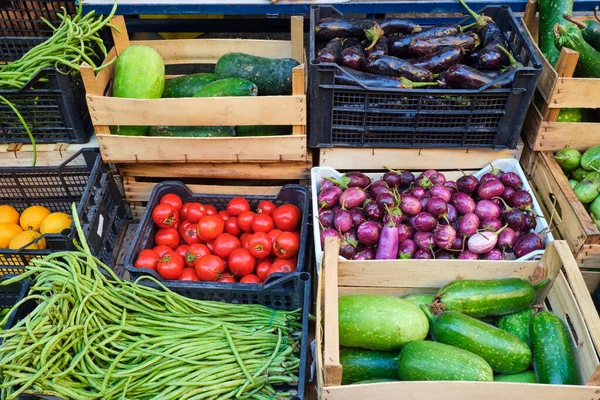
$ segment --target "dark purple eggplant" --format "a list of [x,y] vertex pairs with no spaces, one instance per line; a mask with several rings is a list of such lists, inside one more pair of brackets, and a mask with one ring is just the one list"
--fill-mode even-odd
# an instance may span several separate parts
[[366,221],[366,219],[362,211],[363,210],[358,209],[354,209],[350,210],[352,217],[352,223],[354,227],[357,227],[362,223]]
[[498,241],[497,246],[503,251],[508,251],[513,248],[517,238],[517,234],[516,231],[509,227],[506,227],[498,236]]
[[441,252],[435,254],[435,259],[440,260],[452,260],[456,258],[450,253],[445,251],[441,251]]
[[358,39],[354,38],[344,38],[342,41],[343,49],[359,46],[360,46],[360,42]]
[[390,170],[382,176],[382,180],[386,182],[387,183],[389,188],[393,189],[399,186],[401,178],[399,173],[396,171]]
[[320,209],[319,212],[319,221],[322,227],[327,228],[331,228],[334,224],[334,217],[335,213],[333,210],[329,209]]
[[457,259],[462,260],[470,260],[474,261],[479,259],[479,256],[469,250],[464,250],[458,255]]
[[365,30],[372,28],[376,24],[374,20],[366,19],[323,18],[316,23],[315,30],[316,38],[319,40],[330,40],[336,38],[344,38],[357,37],[361,38],[365,36]]
[[388,185],[385,181],[381,180],[377,180],[371,184],[368,190],[375,199],[380,193],[387,192],[391,193],[390,187]]
[[500,43],[493,43],[485,46],[479,51],[478,62],[479,67],[484,70],[497,70],[508,65],[509,61],[508,57],[499,49]]
[[523,231],[527,223],[526,218],[523,212],[517,209],[510,209],[502,214],[502,218],[507,225],[516,231]]
[[501,251],[497,249],[493,249],[488,252],[484,254],[481,255],[481,260],[489,260],[496,261],[503,260],[503,256]]
[[522,181],[520,177],[517,173],[513,172],[505,172],[500,179],[502,183],[506,186],[508,186],[518,190],[519,189],[521,189],[522,185]]
[[505,186],[505,188],[503,193],[501,196],[502,199],[506,202],[510,202],[510,197],[516,190],[513,188],[509,186]]
[[516,241],[514,247],[515,257],[520,258],[534,251],[544,249],[544,244],[542,238],[538,234],[534,233],[528,233],[519,237]]
[[536,215],[531,211],[526,211],[524,212],[526,223],[525,230],[532,230],[536,228],[537,224]]
[[413,258],[414,255],[418,248],[414,241],[410,239],[406,239],[399,244],[399,248],[398,257],[400,259],[409,259]]
[[407,19],[395,18],[387,18],[376,21],[382,29],[386,35],[394,34],[395,33],[408,34],[421,32],[423,30],[420,25],[412,21]]
[[[449,88],[456,89],[477,89],[493,82],[496,78],[491,77],[485,73],[471,67],[461,64],[456,64],[448,69],[445,76],[446,82]],[[494,84],[490,87],[496,87]]]
[[[365,174],[361,172],[357,171],[352,171],[344,174],[343,177],[351,180],[347,183],[347,188],[356,187],[363,189],[367,188],[371,183],[371,178]],[[342,189],[346,189],[343,186]]]
[[423,249],[417,249],[414,254],[413,257],[415,259],[433,259],[433,256],[431,251]]
[[442,48],[428,55],[421,57],[409,60],[414,66],[426,69],[435,74],[446,70],[451,66],[460,62],[465,50],[459,47],[445,47],[447,48]]
[[[439,37],[419,38],[412,39],[409,45],[409,53],[414,57],[423,57],[439,51],[448,47],[459,48],[463,49],[466,51],[472,51],[480,45],[480,39],[478,35],[474,33],[461,33],[456,35]],[[452,64],[455,64],[459,61],[457,61]]]
[[419,200],[423,209],[426,210],[428,204],[431,199],[431,198],[428,194],[427,196],[421,197]]
[[465,236],[459,235],[457,235],[457,236],[454,243],[451,248],[452,250],[459,251],[464,251],[465,249]]
[[479,182],[477,178],[471,175],[464,175],[457,179],[457,187],[458,191],[463,193],[470,194],[474,192],[478,186]]
[[356,46],[352,47],[345,48],[342,52],[342,57],[341,63],[343,66],[357,70],[363,69],[366,63],[365,55],[362,50],[360,46]]
[[455,224],[458,220],[458,213],[456,209],[453,205],[449,204],[447,204],[448,211],[446,215],[446,218],[441,220],[440,223],[444,225],[447,224],[451,224],[451,225]]
[[336,186],[332,186],[327,188],[323,190],[318,194],[318,201],[320,209],[327,209],[332,208],[339,203],[339,199],[343,191],[343,190]]
[[381,220],[383,217],[383,213],[381,209],[374,200],[367,202],[363,209],[365,216],[370,219],[375,220]]
[[415,38],[415,35],[405,35],[393,34],[388,37],[388,54],[392,56],[402,58],[406,58],[410,57],[409,50],[409,45],[411,40]]
[[412,82],[411,80],[401,77],[373,74],[375,73],[364,72],[344,67],[339,67],[335,73],[336,84],[355,86],[359,85],[372,88],[416,88],[428,86],[436,86],[440,83],[426,82]]
[[523,211],[529,211],[532,209],[533,203],[532,205],[533,200],[531,195],[528,191],[524,190],[517,190],[511,195],[510,200],[510,205]]
[[390,209],[396,208],[397,204],[397,201],[395,196],[390,192],[383,192],[379,194],[378,194],[376,198],[376,202],[379,206],[380,208],[385,209],[387,208]]
[[341,60],[342,50],[342,40],[338,38],[335,38],[330,41],[327,44],[324,48],[319,51],[317,55],[317,59],[322,62],[335,63],[339,64]]
[[455,181],[447,181],[442,185],[449,190],[451,195],[456,193],[458,192],[457,187],[457,185]]
[[359,245],[353,257],[352,256],[352,260],[374,260],[376,255],[375,250],[371,248],[362,246]]
[[[381,37],[377,42],[372,48],[368,50],[364,50],[364,56],[368,58],[369,57],[378,57],[388,55],[388,41],[387,37]],[[369,42],[368,44],[367,40],[362,42],[364,48],[368,47]]]
[[398,239],[399,243],[400,243],[411,237],[411,231],[407,225],[403,224],[399,224],[397,225],[398,235]]
[[470,52],[466,52],[461,59],[461,63],[473,67],[477,67],[478,65],[480,52],[478,50],[476,51]]
[[333,237],[337,239],[341,239],[340,235],[335,229],[331,228],[327,228],[322,232],[320,236],[321,246],[324,246],[325,240],[325,239],[329,237]]
[[391,76],[396,76],[403,77],[415,82],[429,82],[433,81],[433,74],[424,68],[416,67],[407,61],[393,56],[385,56],[377,58],[371,58],[367,59],[366,70],[372,73]]

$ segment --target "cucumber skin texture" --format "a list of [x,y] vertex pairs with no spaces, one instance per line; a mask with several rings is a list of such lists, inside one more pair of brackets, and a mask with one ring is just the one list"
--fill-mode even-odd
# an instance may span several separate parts
[[529,282],[518,278],[506,278],[491,280],[458,280],[448,283],[440,289],[437,296],[445,307],[446,310],[454,310],[476,318],[499,315],[503,315],[519,311],[532,305],[535,299],[535,290]]
[[579,182],[573,189],[576,196],[583,204],[592,203],[599,194],[598,188],[598,184],[591,180],[585,178]]
[[263,126],[256,125],[252,126],[239,126],[235,127],[236,132],[236,136],[246,137],[249,136],[270,136],[289,135],[293,132],[291,126],[273,125],[265,125]]
[[581,122],[583,117],[583,114],[582,109],[578,108],[575,108],[571,109],[561,109],[560,113],[559,114],[557,122]]
[[230,126],[152,126],[148,132],[148,136],[155,137],[231,137],[235,136],[235,130]]
[[505,331],[468,316],[455,311],[445,311],[434,319],[431,328],[431,334],[435,341],[458,347],[478,355],[488,362],[494,371],[505,374],[513,374],[523,372],[531,363],[531,351],[527,345],[517,337]]
[[342,385],[350,384],[362,381],[367,381],[383,379],[398,380],[398,352],[387,352],[345,347],[340,347],[340,362],[343,368],[342,381]]
[[117,135],[128,136],[144,136],[148,135],[149,130],[149,126],[111,126],[110,128],[111,134]]
[[562,49],[562,47],[566,47],[572,50],[579,52],[580,56],[575,71],[575,76],[579,77],[600,78],[600,56],[598,52],[583,39],[580,28],[570,24],[566,29],[566,33],[561,35],[555,39],[555,47],[558,49]]
[[367,295],[352,295],[339,297],[338,304],[339,346],[367,348],[366,349],[386,351],[398,350],[408,342],[424,339],[429,331],[429,321],[425,315],[419,307],[406,300],[389,296]]
[[525,309],[525,310],[500,317],[497,324],[497,327],[516,336],[529,346],[531,346],[530,333],[530,328],[531,318],[533,314],[533,309]]
[[562,320],[552,313],[547,311],[543,311],[536,314],[532,317],[531,332],[532,347],[534,356],[533,361],[534,369],[538,383],[555,384],[569,384],[576,385],[580,384],[580,379],[570,334]]
[[493,371],[484,359],[468,351],[452,346],[440,343],[428,341],[416,341],[407,344],[401,351],[398,369],[399,378],[403,381],[420,381],[433,380],[456,381],[493,381]]
[[216,80],[214,74],[210,73],[196,73],[188,75],[174,78],[166,80],[164,89],[162,94],[162,98],[178,98],[193,97],[195,93],[208,84]]
[[555,24],[561,24],[564,26],[570,23],[562,18],[562,14],[567,14],[572,15],[572,12],[574,0],[541,0],[538,2],[539,14],[539,47],[543,54],[553,67],[559,58],[560,50],[555,47],[553,29]]
[[497,375],[493,378],[495,382],[502,382],[525,383],[537,383],[537,380],[534,371],[528,370],[521,373],[508,375]]
[[435,295],[431,294],[412,294],[404,297],[404,299],[409,301],[418,306],[423,305],[430,305],[435,299]]
[[257,86],[248,80],[237,78],[228,78],[217,80],[208,84],[196,92],[193,97],[223,97],[246,96],[257,96]]
[[591,171],[595,168],[600,168],[600,144],[592,147],[583,153],[580,163],[581,163],[581,167],[587,171]]
[[292,69],[300,64],[292,58],[276,59],[250,55],[243,53],[227,53],[218,60],[215,66],[214,72],[218,79],[234,77],[246,79],[256,84],[260,95],[290,95],[292,92]]

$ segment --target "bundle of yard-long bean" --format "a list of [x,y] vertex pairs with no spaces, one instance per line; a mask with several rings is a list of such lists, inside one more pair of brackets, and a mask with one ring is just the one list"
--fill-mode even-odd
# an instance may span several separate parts
[[10,329],[0,332],[4,341],[0,346],[0,394],[2,399],[12,399],[29,390],[70,399],[216,399],[236,398],[269,399],[289,398],[291,394],[276,392],[277,384],[297,383],[299,337],[295,334],[301,328],[299,311],[276,311],[265,306],[232,304],[188,299],[167,290],[163,291],[120,280],[114,274],[110,280],[102,274],[99,267],[106,268],[88,252],[74,206],[73,214],[83,247],[81,251],[54,253],[41,260],[33,260],[26,273],[2,283],[6,284],[28,277],[34,278],[29,295],[24,301],[34,300],[38,304],[34,311]]

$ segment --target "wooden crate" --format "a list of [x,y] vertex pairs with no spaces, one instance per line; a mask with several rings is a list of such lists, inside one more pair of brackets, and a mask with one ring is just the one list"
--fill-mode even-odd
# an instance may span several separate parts
[[[97,148],[98,144],[94,135],[89,142],[81,144],[60,143],[48,144],[37,144],[37,157],[36,166],[55,166],[61,164],[80,150],[84,148]],[[33,146],[30,144],[19,143],[17,144],[0,144],[0,167],[28,167],[32,166],[34,158]]]
[[[306,146],[306,110],[305,75],[304,63],[293,69],[293,94],[288,96],[271,96],[157,99],[150,100],[117,98],[110,97],[110,85],[115,71],[114,64],[104,69],[96,75],[89,65],[82,64],[82,75],[86,89],[86,98],[104,161],[115,163],[141,163],[196,164],[195,168],[207,168],[216,172],[220,167],[224,170],[247,170],[251,165],[256,177],[264,174],[262,170],[279,171],[279,178],[284,179],[288,176],[306,176],[312,162]],[[268,40],[208,39],[129,41],[123,18],[115,17],[112,22],[121,32],[113,31],[115,45],[104,62],[110,62],[130,45],[144,45],[154,48],[163,58],[166,65],[183,64],[214,64],[224,54],[237,51],[268,57],[291,57],[303,63],[304,58],[302,17],[291,17],[291,41]],[[190,138],[172,137],[136,137],[111,135],[109,127],[116,125],[166,125],[189,126],[250,125],[293,125],[293,135],[264,137]]]
[[[541,111],[532,101],[523,128],[523,134],[529,144],[534,151],[555,151],[568,147],[576,148],[580,150],[589,148],[591,143],[600,143],[600,123],[566,122],[557,122],[561,108],[600,108],[600,97],[591,94],[600,93],[600,79],[590,78],[572,78],[579,56],[578,52],[563,48],[555,68],[546,60],[537,46],[535,47],[543,64],[543,70],[537,85],[538,92],[542,96],[544,103]],[[523,29],[533,43],[537,43],[538,21],[536,17],[537,7],[537,0],[529,0],[522,21]],[[591,17],[575,17],[580,21]]]
[[[517,267],[513,262],[461,261],[451,265],[433,260],[418,260],[401,264],[391,261],[381,261],[376,264],[367,264],[363,262],[338,260],[338,245],[333,238],[326,243],[324,264],[317,296],[317,324],[316,342],[317,382],[320,398],[326,400],[395,399],[399,398],[414,399],[443,398],[447,400],[501,400],[523,398],[530,400],[570,399],[597,399],[600,390],[598,349],[600,345],[600,319],[567,244],[563,241],[556,241],[547,249],[542,260],[529,262]],[[353,294],[373,294],[399,296],[420,292],[435,293],[441,286],[455,279],[491,279],[503,277],[518,277],[537,282],[546,277],[553,281],[537,293],[537,301],[542,302],[569,325],[575,344],[575,353],[581,375],[587,386],[567,386],[513,383],[444,381],[440,382],[398,382],[341,386],[342,368],[339,357],[338,297]]]

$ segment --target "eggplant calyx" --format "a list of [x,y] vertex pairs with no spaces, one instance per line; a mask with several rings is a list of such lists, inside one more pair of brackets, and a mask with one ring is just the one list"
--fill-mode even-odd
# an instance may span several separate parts
[[464,7],[468,14],[470,14],[476,21],[476,25],[480,28],[484,28],[488,23],[493,21],[491,17],[478,14],[471,9],[464,1],[465,0],[459,0],[459,3]]
[[583,30],[587,28],[587,25],[586,25],[582,22],[575,20],[572,15],[567,14],[563,14],[562,17],[566,20],[572,23],[578,27]]
[[511,65],[511,67],[515,67],[516,68],[524,66],[514,58],[514,57],[507,49],[500,45],[497,45],[498,49],[507,56]]
[[403,88],[416,88],[430,86],[435,86],[439,85],[439,82],[414,82],[409,80],[409,79],[403,77],[399,77]]
[[370,28],[365,30],[365,35],[368,41],[370,41],[370,45],[364,49],[367,50],[371,50],[384,35],[384,31],[383,30],[379,25],[380,24],[375,23],[373,27]]
[[323,178],[333,183],[337,186],[344,190],[348,189],[348,186],[351,181],[351,179],[345,176],[341,176],[339,179],[331,178]]

